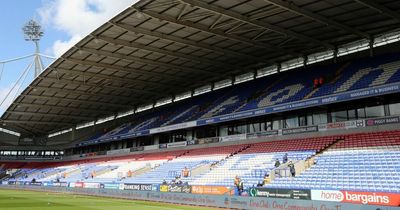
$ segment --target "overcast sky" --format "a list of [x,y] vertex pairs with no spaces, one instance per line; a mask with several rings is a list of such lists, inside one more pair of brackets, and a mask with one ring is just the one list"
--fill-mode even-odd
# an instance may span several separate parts
[[[86,35],[105,22],[129,6],[135,3],[138,0],[2,0],[0,3],[0,23],[1,27],[0,40],[0,61],[6,60],[31,54],[34,52],[34,45],[24,40],[23,34],[21,29],[25,23],[31,19],[34,19],[42,24],[45,34],[40,43],[42,53],[48,55],[58,57]],[[2,102],[9,91],[13,89],[14,91],[0,107],[0,115],[4,114],[3,113],[15,97],[17,91],[21,92],[33,79],[33,70],[26,77],[25,82],[16,83],[18,79],[32,60],[30,59],[25,59],[21,61],[10,63],[4,65],[0,64],[0,102]],[[44,60],[45,64],[49,64],[52,60]]]

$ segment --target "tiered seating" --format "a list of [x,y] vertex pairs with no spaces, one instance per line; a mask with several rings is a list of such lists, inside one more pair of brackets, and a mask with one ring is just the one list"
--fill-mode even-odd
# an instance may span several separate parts
[[336,145],[335,144],[335,148],[340,149],[352,148],[359,147],[363,147],[372,149],[375,147],[381,148],[382,147],[390,147],[394,146],[398,148],[399,148],[400,142],[400,131],[385,131],[383,132],[374,132],[350,135],[346,137],[346,141],[343,141]]
[[[235,176],[240,176],[243,180],[246,188],[254,186],[262,181],[264,174],[269,173],[274,167],[274,162],[277,158],[281,161],[284,154],[288,154],[288,158],[293,161],[304,160],[322,151],[319,155],[315,156],[316,164],[293,178],[276,177],[267,187],[276,188],[322,189],[337,190],[368,191],[400,193],[400,131],[385,131],[322,137],[262,142],[249,145],[244,144],[218,147],[142,154],[108,161],[104,160],[98,162],[90,161],[86,163],[79,162],[66,166],[62,166],[39,169],[21,169],[14,174],[14,178],[8,180],[29,181],[34,178],[40,181],[50,181],[58,178],[62,181],[71,182],[82,181],[86,182],[117,183],[127,183],[160,184],[164,179],[168,182],[181,174],[182,169],[187,167],[190,171],[204,165],[207,170],[181,180],[191,185],[233,186],[233,180]],[[132,177],[126,176],[129,170],[134,173]],[[90,178],[93,171],[97,174],[94,178]],[[134,174],[144,168],[143,173]],[[211,163],[215,164],[212,168],[208,169]],[[68,176],[63,178],[64,173]]]
[[274,168],[274,163],[277,158],[281,160],[284,154],[287,153],[290,160],[304,160],[313,155],[318,151],[333,143],[338,137],[321,137],[323,138],[300,139],[277,141],[273,141],[255,144],[238,154],[220,163],[218,167],[205,174],[194,177],[192,177],[189,183],[193,185],[215,185],[232,186],[234,177],[239,176],[243,178],[246,187],[250,187],[262,181],[264,175]]
[[[314,97],[322,96],[340,92],[347,91],[379,85],[387,83],[400,82],[399,71],[400,66],[399,59],[399,54],[392,54],[390,55],[381,56],[374,59],[363,59],[357,62],[353,62],[343,70],[338,80],[331,84],[322,86],[319,90],[314,93],[313,96]],[[368,75],[369,72],[372,75]]]
[[348,135],[345,140],[339,142],[334,146],[316,159],[317,163],[308,170],[295,178],[278,178],[269,186],[278,188],[335,189],[339,189],[359,191],[368,191],[391,192],[400,193],[400,177],[400,131],[387,131],[385,132],[376,132]]
[[[243,145],[236,145],[232,146],[228,146],[215,148],[211,149],[209,148],[189,150],[186,154],[175,159],[165,162],[160,166],[154,169],[147,173],[128,179],[124,180],[124,182],[139,183],[162,183],[164,179],[169,182],[177,176],[181,175],[181,171],[186,167],[191,170],[204,164],[207,164],[217,162],[223,159],[229,155],[238,151],[244,147]],[[189,181],[189,179],[183,179],[183,181]]]
[[[242,178],[246,187],[254,186],[262,180],[264,175],[268,172],[274,168],[274,163],[276,159],[280,159],[282,162],[282,158],[285,153],[281,152],[275,153],[268,153],[246,154],[239,154],[220,163],[218,167],[205,174],[194,177],[190,179],[189,184],[194,185],[204,185],[227,186],[233,186],[233,180],[236,175]],[[302,160],[316,153],[313,151],[297,151],[295,152],[288,152],[289,159],[294,160]]]
[[318,137],[310,138],[298,139],[279,141],[272,141],[254,144],[254,145],[242,153],[261,153],[282,152],[288,151],[309,150],[313,150],[317,152],[322,149],[333,143],[333,142],[343,138],[343,136],[330,136],[326,137]]
[[356,150],[334,151],[327,152],[317,159],[318,163],[309,170],[294,178],[277,178],[269,187],[283,188],[330,189],[339,189],[359,191],[400,192],[400,178],[398,174],[400,173],[400,150],[395,150],[391,151],[375,149],[370,149],[366,150]]
[[[205,118],[269,106],[296,101],[348,91],[396,82],[400,82],[400,59],[399,54],[391,54],[373,58],[369,58],[344,64],[334,64],[324,67],[314,67],[308,70],[291,72],[289,76],[285,77],[285,74],[280,75],[283,79],[278,78],[273,76],[219,90],[186,100],[170,106],[164,107],[146,114],[141,114],[136,117],[136,120],[119,128],[99,137],[91,138],[88,142],[96,143],[99,138],[119,136],[125,136],[131,133],[147,130],[152,128]],[[313,79],[321,77],[322,71],[326,81],[322,86],[317,89],[313,89]]]

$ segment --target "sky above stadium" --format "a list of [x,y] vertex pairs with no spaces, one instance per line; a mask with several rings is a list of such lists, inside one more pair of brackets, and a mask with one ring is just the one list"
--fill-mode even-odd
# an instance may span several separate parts
[[[35,51],[34,43],[25,41],[22,31],[23,25],[31,19],[38,21],[42,25],[45,34],[40,43],[41,52],[47,55],[57,57],[61,55],[73,45],[96,28],[129,6],[135,3],[138,0],[2,0],[0,3],[0,24],[1,28],[0,39],[0,62],[6,60],[31,54]],[[22,76],[19,83],[17,82],[27,66],[32,62],[31,57],[20,61],[4,64],[0,63],[0,115],[2,115],[7,108],[17,96],[33,79],[33,69],[27,74]],[[53,61],[50,59],[43,59],[46,66]],[[12,90],[10,94],[6,97],[10,90]]]

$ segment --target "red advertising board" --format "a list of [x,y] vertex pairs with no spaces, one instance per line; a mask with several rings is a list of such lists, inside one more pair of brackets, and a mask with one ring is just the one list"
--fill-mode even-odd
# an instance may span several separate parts
[[84,187],[84,183],[82,182],[75,182],[75,183],[74,187],[77,188],[83,188]]
[[400,194],[389,193],[373,192],[362,192],[331,190],[311,190],[311,200],[327,201],[342,202],[349,203],[362,204],[377,205],[396,206],[400,206]]

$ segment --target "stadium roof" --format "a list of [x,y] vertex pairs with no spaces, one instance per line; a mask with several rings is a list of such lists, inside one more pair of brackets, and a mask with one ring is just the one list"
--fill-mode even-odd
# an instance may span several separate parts
[[4,127],[20,132],[25,135],[42,135],[87,121],[110,115],[161,99],[240,74],[293,58],[303,57],[311,53],[335,49],[342,44],[364,39],[371,40],[375,35],[398,29],[400,20],[400,1],[394,0],[294,0],[290,1],[278,0],[142,0],[116,16],[83,39],[53,63],[22,92],[1,118]]

